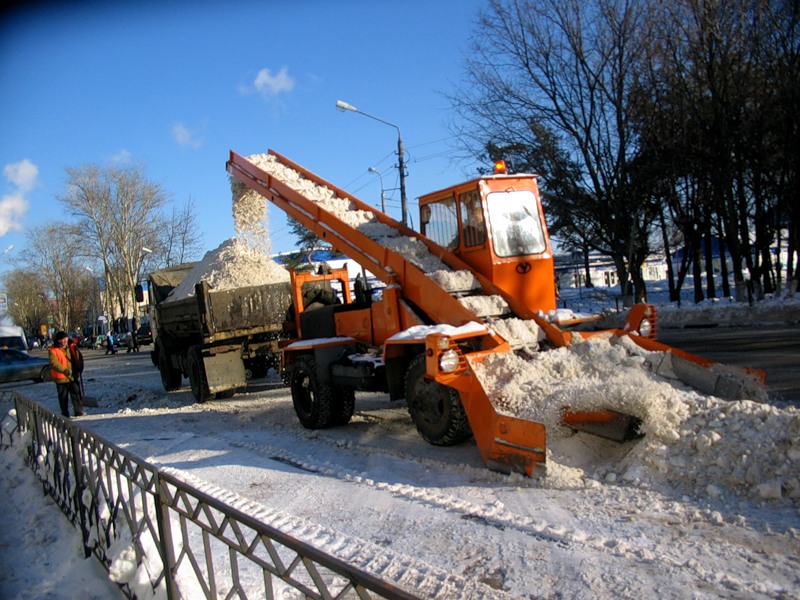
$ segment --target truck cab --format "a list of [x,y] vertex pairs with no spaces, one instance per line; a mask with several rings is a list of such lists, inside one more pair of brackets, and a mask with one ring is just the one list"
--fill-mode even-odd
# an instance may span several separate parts
[[476,179],[419,197],[421,233],[439,245],[456,255],[499,288],[516,298],[533,311],[550,311],[556,308],[554,259],[537,185],[537,176],[524,174],[509,175],[502,171]]

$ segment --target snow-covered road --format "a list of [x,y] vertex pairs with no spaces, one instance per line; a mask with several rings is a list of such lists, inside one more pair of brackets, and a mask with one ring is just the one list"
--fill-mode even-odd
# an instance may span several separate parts
[[[339,556],[371,556],[379,576],[390,578],[402,570],[418,569],[433,590],[448,595],[477,598],[570,597],[639,598],[645,591],[663,597],[800,598],[800,519],[797,499],[768,500],[723,486],[716,497],[673,486],[676,479],[597,477],[596,473],[616,473],[609,465],[632,460],[638,442],[620,446],[581,434],[554,444],[570,449],[572,473],[580,462],[580,476],[551,475],[535,480],[491,472],[485,468],[472,441],[450,449],[429,446],[416,433],[403,403],[391,403],[381,394],[358,394],[355,417],[349,425],[322,431],[304,430],[296,420],[288,390],[265,380],[252,383],[246,394],[202,405],[195,404],[188,389],[166,394],[146,352],[113,356],[92,355],[85,375],[86,393],[100,401],[80,425],[157,465],[171,467],[263,507],[275,526]],[[51,385],[34,385],[20,390],[54,410],[56,393]]]

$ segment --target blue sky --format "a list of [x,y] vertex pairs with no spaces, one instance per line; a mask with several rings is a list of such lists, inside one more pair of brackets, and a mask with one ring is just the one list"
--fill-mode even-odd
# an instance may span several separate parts
[[[0,253],[13,244],[14,248],[0,258],[0,274],[11,267],[8,259],[25,250],[27,229],[67,217],[56,198],[65,192],[66,168],[89,164],[142,166],[148,178],[159,183],[179,206],[191,197],[195,202],[206,251],[234,235],[229,184],[225,165],[230,149],[245,155],[276,150],[369,203],[380,205],[380,179],[367,169],[374,166],[383,176],[389,215],[400,218],[396,152],[397,130],[361,115],[335,110],[339,98],[400,128],[406,151],[409,211],[416,224],[416,197],[473,176],[477,165],[454,161],[454,144],[447,126],[452,117],[446,95],[462,80],[467,42],[485,0],[313,0],[200,2],[141,0],[137,2],[74,2],[33,4],[33,9],[0,13]],[[273,251],[285,251],[295,247],[281,212],[270,210]]]

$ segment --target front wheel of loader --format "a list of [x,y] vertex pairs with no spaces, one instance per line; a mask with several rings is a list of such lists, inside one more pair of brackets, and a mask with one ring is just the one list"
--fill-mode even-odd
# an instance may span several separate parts
[[335,404],[333,398],[333,388],[329,385],[319,381],[316,371],[316,364],[313,356],[301,356],[292,366],[290,376],[290,385],[294,408],[301,424],[308,429],[320,429],[329,427],[334,424],[334,418]]
[[188,356],[188,362],[189,380],[192,392],[195,398],[198,403],[204,403],[213,398],[209,390],[204,367],[201,348],[197,346],[194,346],[189,349]]
[[419,355],[412,360],[406,373],[405,382],[406,399],[410,415],[420,435],[428,442],[434,445],[443,446],[455,445],[471,437],[472,433],[466,414],[457,391],[442,385],[425,377],[426,368],[424,355]]

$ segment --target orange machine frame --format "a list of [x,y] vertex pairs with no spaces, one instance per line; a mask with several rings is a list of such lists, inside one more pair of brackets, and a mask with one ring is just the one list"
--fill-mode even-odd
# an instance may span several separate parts
[[[492,284],[532,311],[550,311],[556,309],[556,297],[554,259],[538,188],[536,175],[517,174],[487,176],[449,187],[420,197],[420,223],[423,223],[422,214],[426,206],[447,199],[455,200],[459,244],[451,252],[489,280]],[[494,249],[492,224],[488,213],[487,198],[490,193],[525,189],[531,191],[536,203],[536,209],[544,238],[545,247],[541,253],[507,257],[499,257]],[[460,199],[463,194],[476,190],[480,198],[483,221],[486,225],[486,235],[482,243],[471,246],[465,246],[464,223]]]

